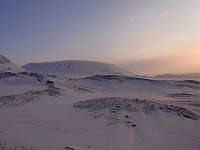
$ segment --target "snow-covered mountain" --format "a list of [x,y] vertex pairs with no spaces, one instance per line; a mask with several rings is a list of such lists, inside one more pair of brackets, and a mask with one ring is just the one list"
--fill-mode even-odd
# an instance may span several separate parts
[[2,55],[0,53],[0,73],[9,72],[16,73],[26,71],[24,69],[18,66]]
[[72,60],[68,60],[66,61],[47,62],[39,63],[31,63],[24,66],[22,67],[25,69],[29,71],[38,73],[43,74],[47,74],[65,76],[73,76],[80,77],[84,76],[101,75],[127,75],[129,76],[133,74],[115,65],[101,62],[89,61]]
[[[111,150],[128,150],[132,149],[141,150],[151,150],[160,149],[164,150],[173,149],[189,150],[187,149],[197,150],[200,146],[200,100],[200,82],[191,80],[161,80],[132,75],[131,73],[114,65],[105,63],[86,61],[62,61],[60,62],[38,63],[25,65],[24,67],[31,72],[17,73],[2,73],[0,77],[0,150],[28,149],[41,150],[70,150],[74,149],[85,150],[100,150],[104,149]],[[50,76],[40,75],[32,72],[36,72],[46,74],[56,74],[65,76]],[[3,57],[0,64],[10,64],[10,61]],[[81,76],[81,78],[72,80],[66,75]],[[95,75],[88,77],[83,76]]]

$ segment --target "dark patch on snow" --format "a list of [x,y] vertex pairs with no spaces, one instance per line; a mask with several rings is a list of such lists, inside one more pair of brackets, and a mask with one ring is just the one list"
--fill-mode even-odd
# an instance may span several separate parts
[[145,100],[132,99],[124,98],[119,98],[111,97],[109,98],[105,98],[95,99],[83,101],[81,101],[77,103],[75,103],[74,107],[79,108],[85,108],[91,110],[89,111],[93,111],[105,109],[109,109],[112,111],[110,112],[123,110],[128,111],[132,111],[132,112],[141,110],[144,112],[148,112],[154,110],[154,106],[153,108],[151,107],[155,104],[149,102]]
[[20,144],[10,144],[6,142],[0,142],[0,150],[37,150],[37,148],[33,148],[28,146],[24,146]]
[[198,96],[193,94],[185,93],[177,93],[175,94],[171,94],[167,95],[170,97],[177,98],[198,98]]
[[12,77],[13,76],[17,76],[17,74],[9,72],[4,72],[6,73],[0,73],[0,79],[5,78]]
[[185,84],[175,83],[175,86],[181,87],[185,87],[195,89],[200,89],[200,87],[198,86]]
[[196,107],[200,107],[200,104],[198,103],[190,103],[189,105]]
[[200,86],[200,82],[199,81],[191,80],[185,80],[181,81],[177,81],[177,82],[184,83],[197,84],[199,84]]
[[15,95],[5,96],[0,97],[0,108],[3,107],[9,107],[21,105],[29,103],[36,100],[39,100],[42,95],[58,96],[60,93],[58,88],[51,88],[41,91],[30,91],[24,94]]
[[88,92],[95,92],[93,91],[85,88],[79,87],[78,87],[78,90],[80,90]]
[[65,149],[63,150],[76,150],[73,148],[69,147],[65,147]]
[[43,80],[45,84],[44,77],[44,76],[37,73],[27,72],[20,72],[22,73],[17,73],[19,74],[28,76],[38,78],[36,79],[40,82],[43,82]]
[[74,104],[74,107],[80,109],[87,109],[90,111],[97,111],[107,109],[111,110],[109,111],[111,112],[115,112],[123,110],[123,111],[132,112],[139,112],[148,113],[157,110],[161,110],[164,112],[169,112],[173,113],[174,111],[177,115],[181,116],[194,120],[198,120],[200,117],[195,114],[192,112],[184,108],[176,106],[170,105],[166,105],[160,104],[146,100],[132,99],[126,98],[122,98],[110,97],[108,98],[104,98],[94,99],[83,101],[78,102]]
[[165,82],[164,81],[152,80],[143,78],[135,77],[122,76],[118,75],[94,75],[96,76],[87,77],[82,79],[87,79],[91,80],[102,81],[115,80],[121,82],[126,81],[141,80],[151,82],[157,83],[161,82]]
[[86,92],[90,92],[91,93],[95,91],[89,88],[90,87],[82,86],[74,86],[76,85],[72,86],[73,88],[78,90]]
[[41,91],[30,91],[24,94],[14,95],[4,96],[0,97],[0,107],[7,107],[16,106],[28,103],[34,101],[38,99],[43,95],[55,96],[59,96],[60,94],[60,89],[55,87],[54,82],[49,80],[47,82],[44,76],[43,76],[36,73],[23,72],[18,74],[25,75],[37,78],[38,80],[39,81],[48,86],[48,89]]

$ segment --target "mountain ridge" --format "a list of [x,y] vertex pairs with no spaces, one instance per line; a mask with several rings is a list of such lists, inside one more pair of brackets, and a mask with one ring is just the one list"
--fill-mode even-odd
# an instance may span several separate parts
[[133,75],[132,73],[128,71],[113,64],[109,64],[109,63],[95,61],[79,60],[67,60],[63,61],[58,61],[48,62],[34,63],[30,63],[23,66],[22,67],[27,70],[33,72],[44,74],[48,74],[72,76],[88,76],[102,74],[107,74],[126,75]]
[[154,78],[200,78],[200,73],[191,73],[187,74],[164,74],[155,76]]

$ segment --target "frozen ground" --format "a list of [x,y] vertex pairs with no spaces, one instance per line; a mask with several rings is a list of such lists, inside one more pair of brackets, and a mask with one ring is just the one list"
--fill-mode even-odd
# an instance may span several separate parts
[[[0,109],[0,149],[7,150],[65,150],[65,146],[80,150],[153,150],[157,149],[162,150],[199,150],[200,146],[200,122],[199,118],[200,108],[200,85],[198,82],[184,81],[163,81],[121,76],[104,75],[78,79],[74,79],[63,77],[28,75],[23,75],[29,79],[11,83],[15,78],[11,77],[0,79],[2,86],[13,86],[24,85],[38,87],[34,90],[37,94],[32,94],[33,91],[22,91],[16,94],[11,98],[8,95],[0,97],[0,102],[4,101],[15,102],[28,98],[29,102],[15,105],[3,105]],[[40,90],[40,85],[44,88]],[[7,85],[2,83],[10,83]],[[1,91],[1,95],[5,93]],[[53,81],[48,83],[46,81]],[[16,91],[14,89],[11,93]]]

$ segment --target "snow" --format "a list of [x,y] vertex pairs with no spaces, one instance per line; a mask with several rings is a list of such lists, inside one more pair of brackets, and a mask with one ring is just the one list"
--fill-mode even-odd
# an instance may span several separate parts
[[77,77],[90,76],[98,74],[108,74],[127,75],[134,75],[126,70],[112,64],[105,63],[92,61],[85,61],[73,60],[69,60],[67,61],[59,61],[53,62],[35,63],[31,63],[24,66],[22,67],[29,71],[38,73],[43,74],[50,74],[62,76]]
[[37,78],[32,77],[23,75],[15,75],[17,76],[13,76],[5,78],[1,78],[0,81],[0,96],[5,96],[21,94],[25,93],[32,90],[38,90],[40,91],[45,89],[48,87],[44,86],[41,82],[39,82]]
[[195,73],[197,74],[180,74],[182,75],[176,74],[166,74],[155,76],[155,78],[192,78],[192,79],[196,78],[200,78],[200,73]]
[[9,72],[16,73],[26,71],[24,69],[11,62],[11,61],[2,55],[0,55],[0,73]]
[[[200,144],[200,89],[200,83],[195,81],[189,80],[180,81],[172,80],[163,80],[147,78],[143,78],[138,76],[126,76],[126,71],[116,68],[111,65],[94,62],[71,61],[59,62],[35,64],[28,65],[30,70],[34,70],[44,74],[53,74],[62,76],[48,76],[28,73],[20,74],[4,74],[0,80],[0,149],[5,150],[65,150],[71,148],[77,150],[153,150],[157,149],[162,150],[176,149],[185,150],[199,150]],[[114,76],[109,74],[115,72]],[[85,76],[90,75],[90,77]]]
[[9,85],[43,85],[37,80],[38,79],[33,77],[22,75],[16,75],[18,76],[13,76],[8,78],[4,78],[0,79],[0,86]]
[[122,119],[127,119],[123,117],[127,115],[131,116],[131,120],[137,125],[135,128],[116,122],[111,119],[102,117],[98,118],[94,118],[93,115],[108,115],[110,113],[106,111],[101,111],[93,114],[93,113],[81,110],[73,109],[73,103],[67,98],[62,96],[57,99],[50,97],[43,97],[43,101],[38,101],[29,104],[8,109],[0,109],[0,117],[2,122],[0,125],[0,129],[4,131],[4,140],[10,143],[21,143],[40,150],[62,150],[67,146],[82,150],[122,150],[120,149],[128,150],[132,149],[139,150],[147,149],[151,150],[158,149],[164,150],[171,149],[177,149],[186,150],[190,149],[194,150],[198,150],[200,142],[199,128],[200,122],[180,117],[170,113],[158,112],[146,113],[137,112],[133,113],[122,111],[110,117],[116,117]]
[[45,89],[47,88],[42,85],[41,86],[37,85],[39,86],[25,85],[13,85],[11,86],[0,86],[0,92],[1,90],[0,95],[0,96],[4,96],[15,95],[27,93],[27,92],[36,90],[40,91]]

